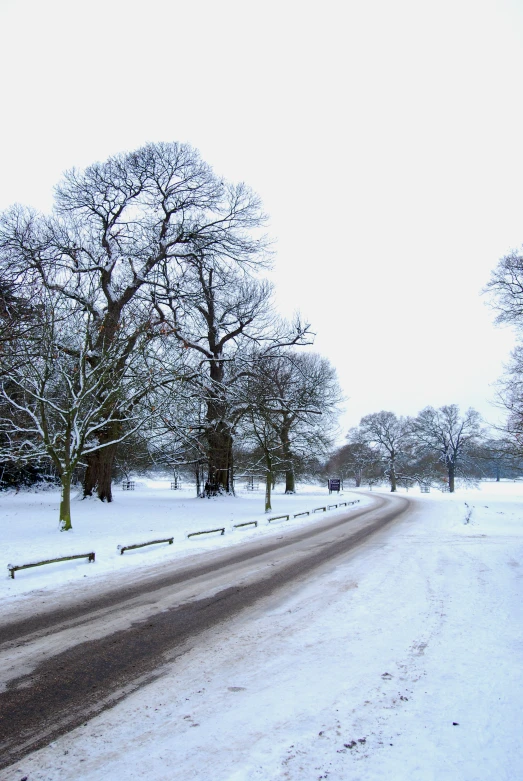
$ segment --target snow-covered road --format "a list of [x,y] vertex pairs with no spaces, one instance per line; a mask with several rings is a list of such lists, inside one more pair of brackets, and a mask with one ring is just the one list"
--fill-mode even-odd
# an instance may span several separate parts
[[166,661],[180,656],[200,634],[252,608],[262,599],[309,578],[337,558],[343,556],[377,531],[402,518],[409,505],[404,497],[375,495],[366,507],[353,506],[284,534],[261,536],[255,541],[196,557],[192,565],[163,567],[156,572],[149,570],[142,580],[114,590],[101,590],[73,601],[56,593],[53,612],[33,605],[34,616],[17,623],[7,623],[0,627],[0,666],[4,673],[4,689],[0,693],[0,708],[10,716],[0,723],[0,768],[82,723],[131,691],[159,676]]
[[[170,666],[169,674],[69,734],[4,771],[6,780],[125,779],[209,779],[223,781],[335,779],[341,781],[399,779],[460,781],[513,780],[523,777],[521,734],[523,690],[520,672],[523,650],[522,612],[523,494],[521,485],[489,485],[477,491],[417,497],[416,512],[303,583],[276,599],[270,596],[251,611],[209,632]],[[468,524],[465,500],[473,510]]]

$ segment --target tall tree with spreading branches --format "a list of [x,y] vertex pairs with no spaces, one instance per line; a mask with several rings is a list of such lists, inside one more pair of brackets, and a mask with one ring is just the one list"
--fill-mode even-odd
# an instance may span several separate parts
[[[117,350],[121,372],[144,334],[152,337],[171,328],[177,334],[178,322],[171,317],[185,294],[185,281],[194,259],[204,256],[223,260],[232,267],[253,267],[262,262],[267,241],[257,232],[264,220],[259,200],[244,184],[233,186],[218,178],[189,145],[171,144],[150,144],[128,154],[115,155],[82,171],[70,170],[57,187],[54,212],[47,217],[21,207],[12,207],[0,219],[0,271],[6,282],[36,284],[75,303],[89,315],[96,338],[84,359],[92,371],[111,354],[113,342],[126,340],[126,348]],[[109,406],[106,410],[107,425],[92,433],[99,445],[89,453],[83,493],[90,496],[96,489],[99,499],[111,501],[111,474],[122,425],[120,414],[114,416]]]
[[366,444],[379,454],[385,467],[385,471],[389,479],[391,492],[397,492],[398,470],[398,464],[408,445],[410,432],[410,428],[408,419],[396,416],[392,411],[381,411],[366,416],[361,419],[358,430],[358,436],[360,441]]
[[439,408],[425,407],[412,422],[412,434],[417,444],[435,454],[444,466],[447,472],[449,492],[454,493],[456,476],[465,471],[463,468],[468,454],[477,444],[481,435],[481,417],[477,411],[470,407],[461,417],[458,405],[453,404],[443,406]]

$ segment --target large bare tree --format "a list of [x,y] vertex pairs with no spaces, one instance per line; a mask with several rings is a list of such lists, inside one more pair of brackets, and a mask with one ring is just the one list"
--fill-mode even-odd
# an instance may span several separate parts
[[[214,174],[190,146],[171,143],[148,145],[128,154],[117,155],[80,171],[70,170],[56,189],[55,209],[51,216],[43,216],[21,207],[14,207],[3,214],[0,224],[0,270],[6,279],[40,285],[78,304],[91,317],[92,348],[85,357],[90,367],[95,370],[102,356],[110,355],[113,341],[126,342],[125,349],[119,349],[115,380],[133,354],[137,343],[143,336],[165,333],[169,325],[176,334],[178,322],[168,322],[184,294],[186,277],[192,273],[191,263],[204,255],[237,267],[254,266],[263,258],[265,239],[257,232],[264,219],[258,198],[244,185],[229,185]],[[121,424],[119,416],[114,417],[107,409],[107,425],[97,430],[96,438],[99,446],[89,455],[84,487],[85,496],[96,490],[99,498],[111,501],[111,475]]]
[[398,464],[407,447],[409,441],[410,427],[408,419],[396,416],[392,411],[382,411],[370,414],[362,418],[359,425],[358,434],[359,440],[374,449],[381,456],[390,484],[391,492],[397,492],[398,472]]
[[453,404],[443,406],[437,409],[429,406],[422,410],[412,422],[412,434],[418,444],[435,454],[444,466],[447,472],[449,492],[455,492],[455,480],[465,462],[466,456],[476,445],[481,435],[481,417],[477,411],[470,407],[461,417],[458,405]]
[[245,406],[242,381],[246,377],[255,375],[261,366],[273,365],[278,356],[290,345],[310,344],[309,326],[297,316],[292,324],[287,324],[275,316],[272,300],[272,287],[267,281],[257,278],[248,264],[231,263],[229,259],[209,253],[202,253],[187,259],[183,283],[183,293],[175,299],[168,294],[173,285],[166,279],[162,295],[160,281],[157,286],[158,304],[170,312],[168,330],[185,350],[189,350],[199,362],[200,374],[194,381],[196,391],[206,406],[205,418],[201,423],[201,431],[206,443],[208,465],[207,482],[208,490],[216,493],[233,491],[233,434],[235,425],[243,413]]

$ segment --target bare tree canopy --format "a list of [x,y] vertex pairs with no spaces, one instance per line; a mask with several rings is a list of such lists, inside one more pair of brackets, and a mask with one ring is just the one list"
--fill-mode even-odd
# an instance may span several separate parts
[[246,373],[244,385],[244,402],[246,411],[242,419],[241,434],[247,441],[254,440],[263,454],[263,470],[266,475],[266,509],[270,509],[270,485],[276,469],[285,472],[285,492],[293,494],[296,490],[296,465],[304,460],[324,456],[331,445],[335,431],[335,419],[341,400],[341,394],[334,369],[327,359],[315,353],[303,353],[287,350],[277,354],[265,353],[260,355],[250,371]]
[[339,476],[344,481],[351,478],[358,489],[364,482],[371,486],[383,478],[383,464],[380,456],[375,450],[360,439],[357,428],[352,428],[348,435],[349,443],[337,449],[328,460],[324,471],[327,478],[333,475]]
[[412,422],[412,432],[418,444],[437,454],[439,459],[444,465],[447,471],[449,492],[455,492],[455,479],[468,452],[476,445],[481,434],[481,418],[478,412],[470,407],[461,417],[458,405],[453,404],[438,408],[428,407],[421,411]]
[[496,320],[499,323],[508,323],[521,328],[523,324],[523,256],[515,251],[502,258],[491,274],[491,278],[485,290],[491,294],[493,306],[498,312]]
[[201,430],[207,443],[208,463],[208,491],[226,493],[232,491],[232,447],[234,425],[241,416],[244,405],[242,379],[258,371],[260,366],[273,362],[289,345],[303,345],[311,342],[309,326],[298,318],[290,325],[275,317],[272,302],[272,286],[266,281],[253,276],[248,269],[222,263],[215,257],[202,255],[188,260],[184,277],[183,295],[175,299],[168,297],[169,284],[163,292],[159,286],[157,302],[171,314],[166,331],[199,362],[199,375],[194,381],[198,393],[206,405],[205,421],[201,421]]
[[381,411],[363,417],[358,428],[358,436],[360,441],[375,449],[380,455],[386,466],[386,470],[390,483],[391,492],[397,492],[397,469],[398,461],[408,443],[410,430],[408,419],[396,416],[392,411]]
[[523,451],[523,345],[519,344],[513,351],[509,362],[506,367],[505,374],[499,383],[499,399],[507,411],[507,418],[505,428],[505,432],[507,439],[507,448],[515,455],[521,455]]
[[487,286],[487,291],[491,293],[493,306],[498,312],[496,320],[502,324],[506,323],[516,327],[519,342],[512,353],[510,361],[505,368],[505,373],[499,384],[498,399],[508,412],[504,433],[508,450],[516,457],[523,452],[523,347],[521,340],[523,333],[523,256],[517,252],[512,252],[501,259],[492,273],[490,281]]
[[[45,216],[18,205],[0,215],[0,342],[10,343],[3,357],[5,373],[11,380],[3,386],[5,442],[21,459],[46,455],[54,464],[65,486],[77,464],[85,463],[84,494],[111,501],[111,481],[118,446],[129,436],[137,442],[138,427],[146,423],[150,445],[143,452],[162,452],[177,459],[185,448],[200,474],[203,457],[208,461],[207,482],[218,492],[232,490],[232,436],[245,404],[241,395],[242,379],[253,372],[253,361],[274,360],[289,347],[312,343],[309,325],[297,316],[291,325],[274,316],[271,285],[258,275],[270,265],[269,244],[262,232],[265,220],[258,197],[244,184],[233,185],[216,176],[189,145],[155,143],[66,174],[57,187],[53,214]],[[27,422],[38,417],[39,426],[20,449],[21,429],[12,429],[14,411]],[[65,389],[58,402],[53,388],[61,383]],[[69,528],[70,518],[64,508],[64,528]],[[23,410],[16,407],[20,393],[24,397]],[[35,362],[23,366],[33,350]],[[44,431],[57,429],[49,439]],[[79,435],[71,440],[70,429]]]
[[[195,298],[190,279],[202,257],[209,266],[226,271],[258,269],[267,265],[267,241],[259,231],[265,220],[259,200],[244,184],[231,185],[218,178],[189,145],[172,144],[150,144],[131,153],[113,156],[82,171],[70,170],[56,189],[55,213],[47,217],[18,206],[5,212],[0,219],[0,269],[4,285],[26,293],[30,299],[40,287],[57,294],[85,312],[90,321],[90,348],[85,358],[92,367],[108,355],[115,340],[127,346],[119,352],[119,369],[122,373],[140,338],[166,334],[180,335],[179,313]],[[99,497],[111,501],[111,474],[119,433],[116,425],[99,431],[100,448],[89,457],[84,486],[86,496],[96,489]],[[247,306],[236,317],[248,319]]]

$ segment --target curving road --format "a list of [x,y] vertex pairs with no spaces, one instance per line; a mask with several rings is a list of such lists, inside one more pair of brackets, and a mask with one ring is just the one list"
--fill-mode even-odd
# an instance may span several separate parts
[[197,642],[212,643],[212,629],[282,589],[292,587],[338,557],[346,555],[371,536],[408,512],[409,501],[401,496],[372,496],[371,505],[337,514],[329,519],[315,520],[299,529],[213,553],[203,554],[175,569],[170,565],[140,574],[125,585],[91,595],[53,597],[52,605],[45,601],[24,617],[4,623],[0,628],[0,665],[3,689],[0,693],[0,768],[5,767],[97,714],[163,673],[167,665]]

